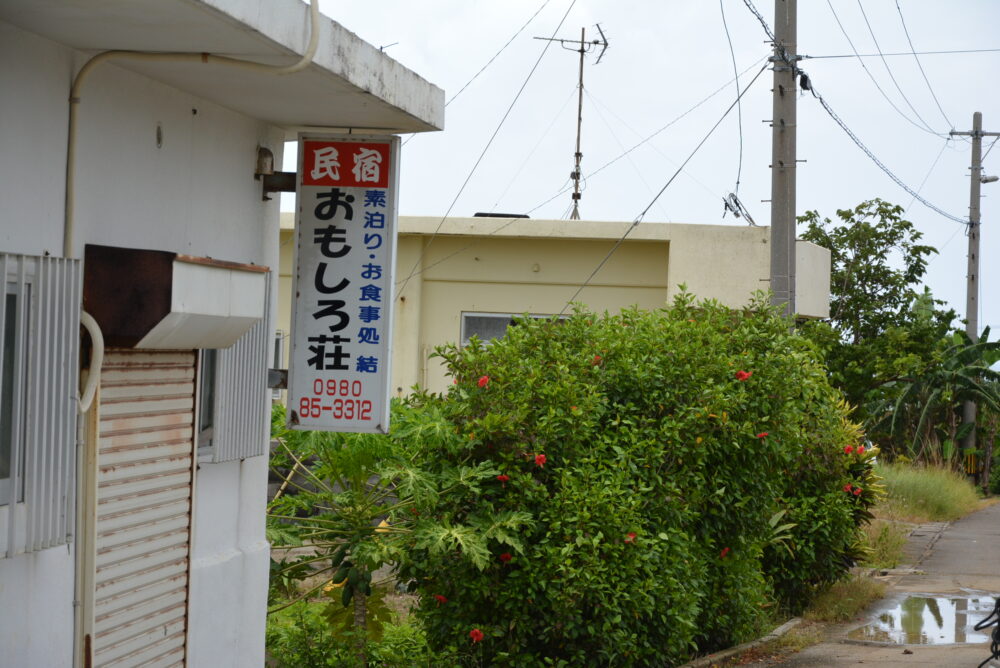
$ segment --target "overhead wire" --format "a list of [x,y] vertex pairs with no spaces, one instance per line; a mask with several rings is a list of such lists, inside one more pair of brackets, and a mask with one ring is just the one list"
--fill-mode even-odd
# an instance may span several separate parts
[[[584,92],[588,99],[592,104],[599,117],[618,146],[620,150],[624,151],[625,147],[606,118],[596,100],[589,90],[585,89]],[[653,190],[642,172],[635,163],[630,156],[628,160],[640,181],[645,185],[651,196]],[[660,210],[667,220],[669,215],[661,207]]]
[[[858,55],[858,61],[864,71],[882,96],[897,113],[908,122],[922,131],[931,133],[937,136],[945,136],[935,131],[924,123],[923,125],[915,121],[902,111],[892,100],[880,85],[863,60]],[[853,52],[857,55],[858,51],[845,28],[832,4],[831,0],[826,1],[841,31],[845,37]],[[876,42],[876,47],[881,57],[881,52]]]
[[649,203],[635,218],[622,235],[581,285],[577,289],[558,315],[563,315],[568,307],[574,302],[579,295],[590,283],[616,251],[624,242],[632,231],[639,225],[647,213],[673,182],[687,164],[701,148],[728,115],[731,110],[739,103],[740,99],[752,86],[767,68],[766,63],[758,72],[733,103],[729,105],[718,120],[661,188]]
[[[810,91],[827,113],[841,128],[855,144],[888,176],[898,185],[918,201],[947,219],[963,224],[968,225],[969,221],[951,214],[934,205],[905,183],[897,176],[869,149],[834,111],[829,104],[816,89],[814,82],[810,79]],[[764,18],[754,6],[751,0],[744,0],[744,4],[753,12],[771,41],[775,42],[775,35]],[[798,74],[806,74],[792,59],[787,52],[780,44],[776,44],[776,48],[782,61],[789,66]]]
[[986,158],[989,154],[993,147],[997,142],[997,141],[1000,137],[996,137],[990,144],[981,159],[981,161],[985,161]]
[[[732,79],[724,83],[692,106],[624,152],[587,175],[585,179],[589,178],[613,164],[641,146],[649,142],[658,135],[696,110],[730,86]],[[494,236],[523,218],[511,218],[489,233],[477,238],[464,246],[433,262],[426,265],[418,271],[414,271],[405,279],[397,282],[396,286],[403,285],[414,276],[422,273],[462,253],[478,244],[482,240]],[[522,213],[531,214],[561,197],[572,187],[564,185],[550,197]],[[741,77],[765,60],[767,56],[758,59],[747,68],[740,73]],[[402,294],[401,288],[396,294]]]
[[[735,54],[731,37],[726,18],[724,6],[724,0],[720,0],[720,10],[725,33],[730,52],[735,78],[735,82],[737,97],[738,101],[740,97],[739,76],[736,63]],[[738,103],[737,109],[739,145],[737,174],[734,189],[734,193],[738,195],[741,176],[743,157],[743,136],[742,113],[741,103]]]
[[912,52],[914,51],[867,54],[860,54],[856,53],[850,54],[808,55],[800,56],[805,59],[827,59],[850,58],[885,57],[889,57],[919,55],[939,55],[960,54],[983,53],[1000,52],[1000,48],[990,48],[986,49],[975,49],[943,50]]
[[493,206],[494,211],[504,197],[510,189],[528,163],[542,144],[542,142],[549,134],[552,128],[559,119],[567,105],[577,95],[577,86],[574,85],[564,102],[554,116],[549,124],[543,132],[540,138],[533,143],[533,147],[512,175],[507,185],[498,197]]
[[[547,40],[545,45],[525,79],[472,167],[436,228],[422,250],[398,292],[398,296],[402,295],[409,281],[414,275],[428,247],[432,244],[438,233],[490,148],[517,102],[520,98],[549,48],[553,42]],[[571,0],[570,4],[552,34],[553,38],[561,28],[577,0]]]
[[[934,169],[938,163],[945,150],[948,146],[948,139],[942,145],[941,149],[938,153],[932,164],[917,189],[917,192],[921,192],[923,188]],[[904,214],[910,208],[915,200],[913,197],[904,210]]]
[[931,132],[935,132],[931,126],[926,122],[903,91],[884,56],[881,55],[882,50],[866,13],[860,0],[857,0],[857,4],[874,43],[877,51],[890,79],[909,108],[925,127]]
[[[641,138],[641,133],[636,130],[604,102],[588,92],[588,94],[595,103],[602,107],[624,127],[633,134]],[[684,172],[684,175],[691,179],[695,183],[712,196],[716,198],[719,194],[690,172]],[[650,148],[657,153],[675,167],[678,163],[667,153],[654,144],[650,144]],[[596,171],[588,175],[588,177],[596,173]],[[628,157],[624,152],[622,156]],[[624,150],[624,146],[620,147]]]
[[[528,26],[549,3],[552,0],[545,0],[539,8],[491,58],[453,95],[445,102],[444,107],[448,106],[478,78]],[[412,134],[401,144],[405,146],[417,134]]]
[[[954,129],[954,125],[946,115],[934,90],[923,68],[915,49],[903,15],[899,0],[896,0],[895,4],[899,15],[902,26],[915,61],[927,86],[930,93],[939,111],[950,129]],[[884,63],[884,54],[882,57]]]

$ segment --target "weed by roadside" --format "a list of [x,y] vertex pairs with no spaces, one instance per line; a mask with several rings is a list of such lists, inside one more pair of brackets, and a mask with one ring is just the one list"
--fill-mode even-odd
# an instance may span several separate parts
[[843,622],[854,618],[873,602],[879,599],[884,595],[886,588],[886,583],[864,576],[857,576],[834,584],[825,591],[817,596],[805,613],[805,618],[813,621],[824,622]]
[[886,489],[887,497],[876,511],[876,516],[885,519],[918,523],[933,521],[950,521],[965,516],[979,507],[980,501],[975,488],[964,476],[948,470],[932,467],[919,467],[903,464],[881,464],[876,469]]

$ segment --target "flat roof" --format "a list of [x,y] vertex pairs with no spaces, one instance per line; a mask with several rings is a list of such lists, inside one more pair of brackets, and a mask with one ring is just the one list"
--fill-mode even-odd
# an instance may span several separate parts
[[[321,15],[319,46],[311,65],[301,72],[279,75],[216,63],[115,60],[115,64],[249,116],[288,129],[289,136],[308,128],[368,130],[395,133],[431,131],[444,128],[444,92],[329,18]],[[297,62],[307,48],[310,32],[309,6],[300,0],[59,0],[0,0],[0,20],[81,51],[130,50],[148,52],[210,53],[275,65],[288,65]]]

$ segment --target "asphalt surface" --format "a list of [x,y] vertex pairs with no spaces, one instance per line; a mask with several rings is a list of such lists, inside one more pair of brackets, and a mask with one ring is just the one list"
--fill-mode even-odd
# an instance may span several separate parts
[[[994,504],[954,523],[924,525],[913,532],[906,546],[906,554],[910,564],[895,571],[888,579],[889,585],[885,599],[877,603],[853,623],[832,628],[825,641],[783,659],[779,662],[753,664],[757,667],[776,666],[783,668],[836,668],[863,664],[891,668],[933,667],[944,668],[977,667],[990,656],[989,643],[907,644],[855,640],[861,627],[873,622],[908,596],[929,595],[947,603],[948,596],[985,598],[991,610],[994,597],[1000,596],[1000,504]],[[925,634],[937,641],[939,629],[932,618]],[[967,618],[972,625],[989,613],[970,614]],[[985,665],[1000,668],[1000,659]]]

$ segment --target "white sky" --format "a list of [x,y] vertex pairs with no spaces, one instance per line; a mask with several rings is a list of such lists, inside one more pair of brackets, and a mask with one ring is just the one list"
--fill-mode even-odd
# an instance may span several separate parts
[[[323,12],[436,85],[451,99],[542,5],[542,11],[484,72],[446,108],[446,130],[413,137],[402,151],[400,212],[405,215],[445,215],[468,216],[477,211],[528,213],[534,218],[567,218],[570,204],[569,192],[539,207],[566,186],[573,166],[578,55],[552,43],[460,197],[460,189],[546,44],[532,37],[551,36],[572,4],[558,37],[578,40],[584,26],[589,39],[597,36],[594,25],[600,23],[611,44],[599,66],[588,56],[584,78],[582,170],[586,176],[664,126],[733,78],[733,67],[718,0],[504,0],[384,0],[349,3],[320,0]],[[948,130],[970,131],[973,111],[982,111],[985,131],[1000,131],[1000,52],[920,56],[919,61],[944,112],[940,111],[912,55],[886,57],[904,100],[879,57],[862,59],[885,97],[855,58],[806,59],[801,64],[817,90],[860,139],[903,181],[943,210],[962,218],[968,216],[970,145],[962,140],[945,141]],[[924,278],[933,292],[964,314],[967,240],[962,227],[914,201],[857,148],[808,92],[799,98],[798,171],[797,211],[816,210],[827,217],[875,196],[902,205],[927,242],[940,250]],[[732,83],[698,109],[622,159],[588,179],[580,206],[584,220],[634,220],[737,96]],[[735,188],[739,151],[738,117],[735,108],[646,215],[646,221],[745,225],[723,211],[721,198]],[[862,5],[883,53],[910,52],[894,0],[799,0],[798,52],[810,56],[852,54],[851,46],[839,28],[830,3],[861,54],[877,52],[861,10]],[[897,0],[917,52],[1000,48],[1000,0]],[[766,71],[742,99],[743,162],[739,196],[758,224],[769,225],[770,157],[771,73]],[[983,185],[980,325],[1000,326],[1000,257],[1000,185]],[[771,53],[762,27],[741,0],[722,0],[740,72],[758,63],[740,82],[747,83]],[[1000,174],[1000,146],[984,160],[985,174]],[[758,0],[757,7],[773,28],[773,0]]]

